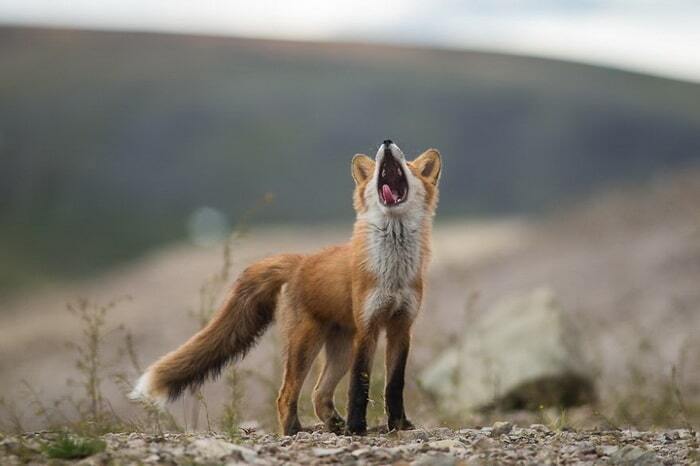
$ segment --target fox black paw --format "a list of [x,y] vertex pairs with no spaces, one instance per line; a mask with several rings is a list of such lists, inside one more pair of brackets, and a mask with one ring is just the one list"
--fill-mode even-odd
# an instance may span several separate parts
[[345,431],[346,435],[366,435],[367,431],[366,422],[356,422],[348,421],[348,423]]
[[344,419],[339,416],[335,415],[326,421],[325,425],[328,430],[333,433],[339,434],[345,431],[346,427]]
[[303,429],[298,419],[283,430],[283,435],[288,436],[292,436],[299,432],[306,430],[304,429]]
[[400,430],[409,430],[416,429],[412,422],[407,419],[408,418],[403,417],[398,419],[388,419],[388,427],[389,431]]

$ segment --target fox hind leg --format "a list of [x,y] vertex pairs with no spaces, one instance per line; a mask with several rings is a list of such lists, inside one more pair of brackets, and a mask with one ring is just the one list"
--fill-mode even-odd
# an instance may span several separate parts
[[326,337],[325,348],[325,360],[323,368],[313,391],[313,402],[316,415],[325,425],[329,431],[337,433],[343,432],[345,428],[345,422],[336,410],[334,402],[334,393],[338,384],[350,367],[352,352],[352,333],[340,329],[329,331]]
[[322,327],[316,322],[309,318],[303,318],[288,329],[288,337],[285,367],[283,381],[277,401],[279,421],[284,435],[293,435],[302,429],[299,421],[297,411],[299,395],[305,379],[313,362],[321,349],[324,333]]

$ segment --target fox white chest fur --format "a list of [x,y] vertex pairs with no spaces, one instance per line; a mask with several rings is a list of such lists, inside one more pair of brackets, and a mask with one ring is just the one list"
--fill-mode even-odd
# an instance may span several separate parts
[[[421,272],[424,234],[426,211],[419,202],[421,195],[410,197],[406,202],[406,209],[409,215],[388,215],[379,207],[371,206],[365,214],[359,217],[366,222],[367,269],[377,280],[376,287],[368,293],[364,306],[364,322],[368,322],[380,313],[406,312],[412,317],[416,316],[420,306],[420,299],[412,285]],[[423,187],[409,176],[408,181],[409,191],[422,191]]]
[[401,219],[386,218],[379,224],[368,224],[368,270],[377,277],[376,287],[368,294],[364,307],[364,318],[366,323],[379,313],[383,312],[392,313],[399,311],[403,311],[415,316],[419,308],[419,299],[411,285],[420,271],[421,237],[420,227],[412,222]]

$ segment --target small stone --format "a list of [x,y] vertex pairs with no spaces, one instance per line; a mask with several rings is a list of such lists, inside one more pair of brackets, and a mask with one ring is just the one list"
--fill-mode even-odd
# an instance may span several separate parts
[[313,454],[318,457],[334,456],[344,451],[344,448],[313,448]]
[[460,429],[456,432],[459,434],[464,435],[474,435],[479,432],[479,429],[467,428],[463,428],[465,429]]
[[411,466],[455,466],[457,463],[457,458],[451,455],[447,454],[424,454],[419,458],[415,461],[411,463]]
[[406,444],[401,444],[394,447],[389,448],[388,451],[394,454],[398,453],[409,452],[419,450],[427,444],[420,442],[413,442]]
[[466,466],[485,466],[489,463],[483,459],[478,455],[472,455],[465,459],[463,463]]
[[530,429],[543,433],[548,433],[552,431],[546,426],[542,424],[532,424],[530,427]]
[[195,456],[199,456],[206,460],[220,459],[227,456],[236,454],[246,462],[250,463],[255,462],[258,456],[254,450],[219,439],[213,438],[201,438],[195,440],[190,446]]
[[601,445],[596,448],[597,453],[602,456],[607,456],[611,455],[616,452],[619,448],[617,446],[611,445]]
[[430,439],[428,433],[422,430],[407,430],[405,431],[398,431],[397,433],[399,440],[421,441],[426,442]]
[[583,441],[585,442],[580,442],[577,446],[578,452],[585,455],[587,454],[591,454],[596,452],[596,448],[594,444],[592,442],[588,441]]
[[[208,459],[218,459],[228,455],[232,452],[232,448],[234,445],[228,442],[222,440],[210,438],[202,438],[194,440],[190,445],[190,448],[195,456],[199,456]],[[151,445],[151,451],[157,451],[155,445]]]
[[509,422],[505,421],[500,421],[494,423],[492,427],[491,434],[494,437],[499,437],[506,434],[510,433],[513,428],[513,424]]
[[495,440],[487,437],[483,437],[474,442],[473,446],[474,448],[482,450],[486,450],[494,448],[498,446],[500,444]]
[[307,432],[301,431],[295,435],[295,439],[298,440],[311,440],[312,438],[311,434]]
[[438,428],[433,429],[430,433],[434,436],[439,437],[443,437],[448,436],[452,434],[452,430],[448,428],[444,427],[440,427]]
[[656,458],[654,453],[632,445],[626,445],[618,450],[610,456],[610,464],[628,466],[654,466],[663,464]]
[[351,453],[352,456],[360,458],[359,457],[369,454],[372,451],[368,448],[358,448],[360,449],[353,450]]
[[152,454],[144,459],[143,462],[146,463],[159,463],[160,461],[160,457],[156,454]]
[[249,448],[238,445],[234,445],[233,451],[238,453],[242,457],[245,462],[250,463],[256,462],[258,458],[258,453],[253,450]]
[[443,439],[445,440],[432,441],[428,443],[428,447],[435,449],[462,449],[465,447],[463,443],[458,440],[452,439]]

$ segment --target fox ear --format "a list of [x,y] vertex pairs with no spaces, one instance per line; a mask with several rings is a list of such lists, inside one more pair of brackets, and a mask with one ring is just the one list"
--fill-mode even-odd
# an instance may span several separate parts
[[429,149],[419,156],[412,162],[418,171],[421,177],[425,178],[434,185],[437,185],[441,172],[441,157],[439,152],[435,149]]
[[374,170],[375,162],[371,158],[366,155],[362,154],[358,154],[353,157],[352,162],[352,175],[354,180],[357,185],[363,182],[371,176]]

